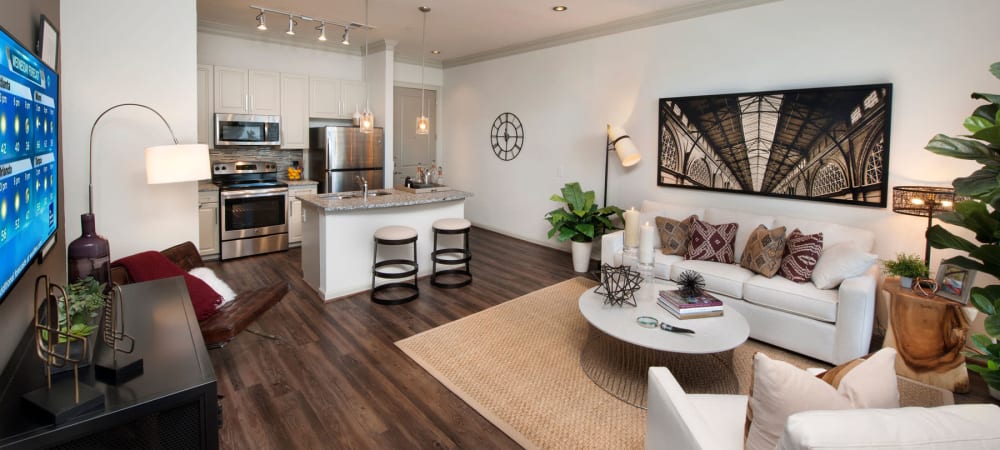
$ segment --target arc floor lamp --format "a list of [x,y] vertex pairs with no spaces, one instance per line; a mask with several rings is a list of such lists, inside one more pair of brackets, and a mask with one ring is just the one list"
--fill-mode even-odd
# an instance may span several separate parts
[[615,151],[623,167],[630,167],[638,163],[641,159],[641,155],[633,141],[623,128],[607,124],[607,133],[606,156],[604,175],[604,198],[603,207],[607,206],[608,177],[610,158],[610,152]]

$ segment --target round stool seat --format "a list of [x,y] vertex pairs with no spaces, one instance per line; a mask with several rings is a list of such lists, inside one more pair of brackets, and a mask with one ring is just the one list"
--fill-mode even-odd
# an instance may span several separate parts
[[446,218],[437,220],[432,224],[433,229],[443,231],[456,231],[471,228],[471,222],[463,218]]
[[417,236],[417,231],[411,227],[401,226],[385,226],[376,230],[374,234],[374,238],[381,241],[397,241],[409,239],[415,239]]

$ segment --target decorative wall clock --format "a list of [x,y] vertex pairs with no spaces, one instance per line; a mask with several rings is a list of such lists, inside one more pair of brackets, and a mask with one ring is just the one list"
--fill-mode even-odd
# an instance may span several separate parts
[[524,135],[524,131],[522,123],[516,115],[508,112],[504,112],[497,116],[492,125],[490,136],[491,141],[491,145],[496,156],[500,159],[505,161],[509,161],[517,157],[523,147]]

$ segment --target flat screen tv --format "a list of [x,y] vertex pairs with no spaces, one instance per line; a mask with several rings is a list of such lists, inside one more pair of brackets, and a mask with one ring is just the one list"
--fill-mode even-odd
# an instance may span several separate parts
[[58,75],[0,27],[0,302],[4,299],[56,230],[58,222],[57,192],[58,122]]

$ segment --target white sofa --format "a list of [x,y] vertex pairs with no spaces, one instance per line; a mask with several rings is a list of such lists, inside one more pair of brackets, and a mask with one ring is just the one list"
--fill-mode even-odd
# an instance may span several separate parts
[[[796,228],[805,234],[823,233],[824,249],[846,242],[852,242],[860,250],[870,252],[874,244],[874,234],[870,231],[842,225],[790,217],[772,216],[713,208],[703,208],[644,201],[640,213],[640,222],[653,224],[657,215],[681,221],[694,213],[701,220],[712,224],[737,223],[739,227],[735,241],[735,264],[690,260],[674,255],[665,255],[655,250],[654,271],[657,278],[674,281],[684,270],[694,270],[704,277],[707,289],[721,299],[727,306],[740,312],[748,321],[752,338],[837,365],[868,353],[870,344],[874,316],[877,266],[859,276],[846,279],[835,289],[819,289],[811,282],[797,283],[777,275],[767,278],[740,267],[739,262],[750,233],[761,223],[770,229],[785,226],[787,234]],[[622,230],[602,236],[601,263],[615,266],[634,261],[623,261],[624,240]]]
[[[929,408],[909,407],[890,409],[855,409],[799,412],[789,417],[776,447],[781,450],[820,449],[977,449],[1000,448],[1000,408],[990,404],[963,404]],[[723,450],[744,448],[744,427],[747,397],[740,395],[686,394],[667,368],[651,366],[649,374],[645,449],[660,449]]]

